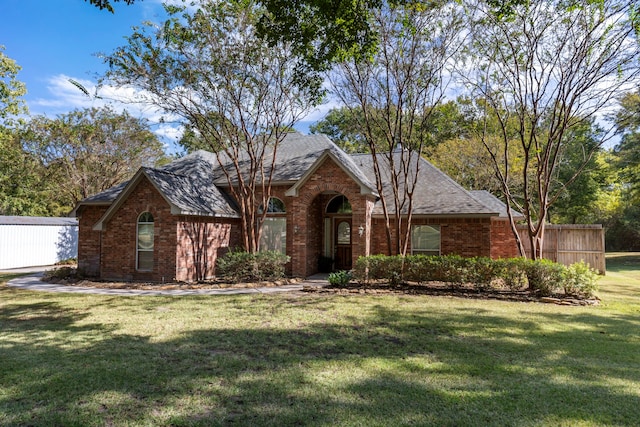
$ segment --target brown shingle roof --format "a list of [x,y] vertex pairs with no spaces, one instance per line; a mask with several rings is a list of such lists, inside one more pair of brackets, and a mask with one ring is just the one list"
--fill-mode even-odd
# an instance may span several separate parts
[[[476,199],[470,193],[444,173],[424,159],[413,156],[410,170],[415,171],[418,161],[418,178],[413,198],[413,215],[497,215],[498,211]],[[386,177],[383,187],[387,202],[389,212],[395,212],[395,207],[389,170],[388,162],[382,154],[378,156],[378,161],[381,166],[388,165],[383,170],[383,177]],[[351,155],[356,164],[375,182],[375,178],[372,155],[368,154]],[[374,208],[373,215],[383,215],[382,205],[379,201]],[[394,152],[394,158],[397,169],[401,163],[400,152]],[[403,215],[407,213],[406,205],[402,210]],[[414,176],[412,172],[409,176]]]
[[[219,187],[227,187],[227,179],[219,164],[215,154],[204,151],[197,151],[160,168],[142,168],[138,173],[146,176],[172,206],[175,213],[212,216],[237,216],[237,207]],[[324,135],[304,135],[292,133],[287,135],[278,148],[273,183],[296,185],[322,156],[329,154],[369,193],[377,194],[371,154],[348,155]],[[419,178],[414,195],[413,215],[452,215],[495,216],[502,212],[500,207],[481,196],[474,196],[426,160],[414,156],[413,166],[419,165]],[[123,183],[117,186],[86,199],[79,204],[113,204],[130,183]],[[395,210],[387,167],[383,189],[389,203],[390,213]],[[379,201],[374,208],[373,215],[382,215],[382,207]],[[399,157],[401,153],[397,151],[394,156]],[[407,210],[404,206],[403,213]]]

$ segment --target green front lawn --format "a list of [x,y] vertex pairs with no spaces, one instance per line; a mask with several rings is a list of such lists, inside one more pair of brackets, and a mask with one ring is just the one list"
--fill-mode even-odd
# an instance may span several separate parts
[[579,307],[426,296],[290,294],[194,297],[123,297],[36,293],[0,286],[0,425],[119,425],[235,425],[312,426],[489,425],[504,426],[553,425],[637,425],[640,413],[640,253],[632,257],[611,257],[607,276],[601,280],[600,307]]

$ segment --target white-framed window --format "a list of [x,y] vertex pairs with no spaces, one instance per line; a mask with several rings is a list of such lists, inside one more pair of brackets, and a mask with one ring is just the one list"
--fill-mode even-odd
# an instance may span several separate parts
[[441,239],[440,230],[440,226],[436,225],[413,225],[411,231],[411,250],[412,254],[431,255],[440,255],[440,245]]
[[153,270],[154,233],[154,218],[150,212],[144,212],[139,215],[137,223],[137,239],[136,266],[137,270],[144,271],[149,271]]
[[[287,225],[286,218],[286,208],[284,202],[277,198],[273,197],[269,199],[267,210],[267,215],[264,220],[262,227],[262,233],[259,246],[259,251],[278,251],[286,255],[286,229]],[[262,213],[262,205],[258,211]]]

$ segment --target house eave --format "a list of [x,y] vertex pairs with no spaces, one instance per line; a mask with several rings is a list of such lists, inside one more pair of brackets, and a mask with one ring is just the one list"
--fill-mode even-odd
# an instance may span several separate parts
[[212,212],[206,212],[192,211],[182,210],[176,207],[176,209],[172,205],[171,214],[175,215],[197,217],[221,218],[236,219],[242,218],[237,214],[227,214]]
[[[416,214],[412,214],[412,219],[421,219],[444,218],[487,218],[498,217],[499,213],[443,213],[421,214]],[[372,218],[379,219],[383,219],[385,218],[384,214],[372,214]],[[407,214],[402,214],[401,217],[407,217]],[[396,216],[392,214],[391,216]]]

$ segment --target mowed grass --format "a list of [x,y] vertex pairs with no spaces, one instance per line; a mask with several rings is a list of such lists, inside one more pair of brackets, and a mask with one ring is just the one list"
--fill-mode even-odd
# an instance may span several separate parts
[[640,416],[640,254],[611,256],[608,275],[601,280],[600,307],[578,307],[427,296],[394,296],[293,294],[192,297],[117,297],[90,295],[35,293],[0,286],[0,425],[7,426],[127,426],[247,425],[258,426],[391,426],[414,425],[455,426],[564,426],[638,425]]

